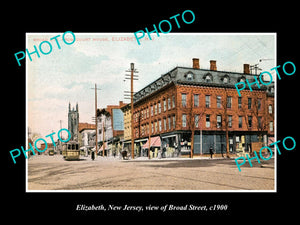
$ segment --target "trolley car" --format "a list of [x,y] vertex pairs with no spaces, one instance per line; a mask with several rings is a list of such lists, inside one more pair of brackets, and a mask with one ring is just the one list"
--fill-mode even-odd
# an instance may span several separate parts
[[69,141],[66,145],[65,149],[63,149],[63,153],[62,151],[65,160],[79,160],[80,158],[80,154],[79,143],[75,141]]
[[48,155],[50,156],[54,156],[55,152],[53,147],[49,149],[48,150]]

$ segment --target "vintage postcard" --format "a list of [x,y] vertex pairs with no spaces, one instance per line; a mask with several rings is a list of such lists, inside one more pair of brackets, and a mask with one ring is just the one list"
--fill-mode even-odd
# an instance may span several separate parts
[[[87,192],[125,191],[134,192],[273,192],[277,191],[276,178],[276,151],[272,145],[276,140],[276,71],[271,69],[277,66],[276,57],[276,33],[171,33],[158,36],[154,33],[137,41],[133,33],[26,33],[26,47],[31,59],[26,59],[26,109],[27,131],[26,192],[78,191]],[[237,89],[237,83],[244,84],[244,88]]]

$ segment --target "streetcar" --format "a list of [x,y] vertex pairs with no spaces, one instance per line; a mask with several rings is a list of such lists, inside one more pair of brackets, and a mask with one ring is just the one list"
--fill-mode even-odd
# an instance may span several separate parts
[[48,155],[50,156],[54,156],[55,152],[53,147],[49,149],[48,150]]
[[62,152],[65,160],[79,160],[80,158],[80,154],[79,143],[75,141],[68,141],[70,142],[66,143],[65,147],[64,147]]

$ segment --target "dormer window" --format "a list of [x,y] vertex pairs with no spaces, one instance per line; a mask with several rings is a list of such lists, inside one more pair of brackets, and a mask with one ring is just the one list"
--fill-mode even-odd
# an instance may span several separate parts
[[242,77],[237,81],[240,82],[245,82],[245,77],[244,76]]
[[205,78],[205,82],[207,83],[211,83],[212,81],[210,76],[208,74]]
[[191,81],[195,80],[194,79],[194,77],[193,73],[190,72],[185,75],[186,80]]
[[228,84],[230,80],[228,75],[226,75],[222,78],[223,84]]
[[203,76],[203,78],[205,83],[209,83],[213,82],[213,78],[211,74],[209,73]]

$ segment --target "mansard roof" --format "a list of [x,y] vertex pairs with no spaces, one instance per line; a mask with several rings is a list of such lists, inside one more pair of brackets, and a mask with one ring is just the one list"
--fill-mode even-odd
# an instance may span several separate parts
[[[134,102],[137,102],[147,96],[159,90],[167,85],[172,83],[176,83],[186,85],[212,86],[216,87],[220,87],[235,88],[235,84],[239,82],[246,82],[246,78],[250,84],[251,83],[255,82],[255,76],[259,81],[259,75],[248,74],[235,72],[222,71],[218,71],[203,69],[199,69],[187,67],[175,67],[175,68],[163,75],[136,93],[134,95]],[[252,89],[259,89],[256,84],[252,84]],[[261,90],[267,90],[265,86],[261,85]],[[248,90],[248,84],[246,88]]]

